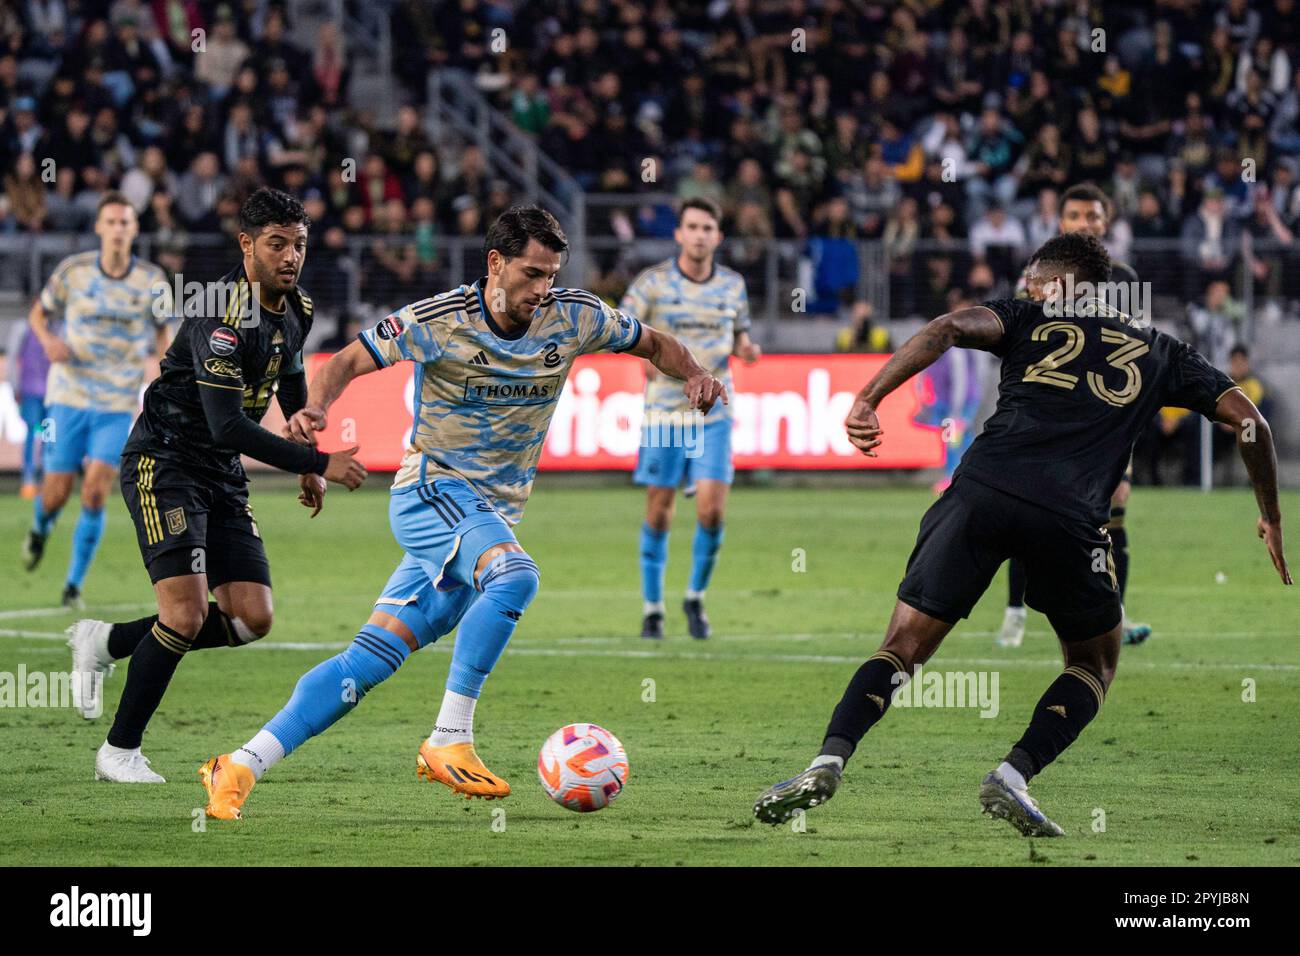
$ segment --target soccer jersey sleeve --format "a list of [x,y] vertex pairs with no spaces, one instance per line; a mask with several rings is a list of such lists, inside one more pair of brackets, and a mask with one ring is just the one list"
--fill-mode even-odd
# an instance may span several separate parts
[[736,310],[733,322],[733,333],[737,334],[750,331],[751,325],[751,319],[746,286],[743,279],[737,279]]
[[583,308],[586,317],[581,353],[603,351],[623,352],[635,347],[641,338],[642,328],[640,321],[618,309],[603,304],[599,309],[593,307]]
[[438,300],[428,299],[408,305],[384,318],[374,328],[362,331],[359,338],[378,366],[383,369],[400,361],[423,363],[436,361],[441,354],[446,342],[446,322],[442,321],[446,306],[440,311]]
[[43,288],[39,298],[42,307],[46,313],[52,316],[58,316],[62,314],[67,301],[67,279],[69,268],[66,263],[62,263],[51,275]]
[[997,345],[987,350],[995,355],[1003,356],[1027,331],[1033,317],[1040,316],[1041,312],[1036,303],[1026,299],[1000,299],[986,301],[980,304],[994,313],[1003,327],[1003,336]]
[[646,277],[647,273],[642,273],[629,285],[620,302],[619,309],[634,317],[639,321],[652,324],[653,300],[650,294],[649,283]]
[[1211,419],[1222,396],[1238,386],[1227,375],[1215,368],[1199,353],[1185,343],[1178,342],[1171,363],[1172,367],[1162,405],[1189,409]]

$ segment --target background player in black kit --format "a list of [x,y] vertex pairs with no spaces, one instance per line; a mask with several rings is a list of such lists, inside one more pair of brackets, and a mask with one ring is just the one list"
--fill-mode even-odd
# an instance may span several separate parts
[[1008,820],[1026,835],[1059,836],[1063,830],[1043,814],[1027,793],[1027,782],[1074,741],[1098,711],[1115,672],[1121,640],[1121,608],[1105,525],[1111,495],[1127,465],[1135,438],[1158,408],[1169,405],[1193,410],[1233,428],[1262,513],[1257,527],[1284,585],[1292,583],[1284,556],[1273,443],[1268,425],[1241,389],[1184,343],[1149,327],[1139,328],[1097,300],[1045,305],[1072,274],[1075,283],[1106,280],[1110,261],[1096,237],[1075,233],[1050,239],[1029,261],[1030,300],[999,300],[940,316],[908,341],[859,395],[845,425],[853,444],[870,457],[883,439],[875,409],[883,398],[954,346],[985,349],[1002,358],[998,408],[961,460],[949,490],[925,513],[883,646],[855,673],[831,718],[820,754],[806,771],[767,790],[754,806],[758,819],[775,824],[829,799],[838,787],[843,767],[863,736],[884,715],[896,686],[932,655],[957,621],[968,616],[1003,561],[1018,556],[1027,565],[1027,604],[1046,614],[1062,643],[1066,668],[1041,697],[1026,731],[1002,763],[984,778],[979,797],[985,812]]
[[[366,472],[354,458],[357,448],[330,454],[276,436],[259,425],[274,393],[286,418],[304,406],[307,392],[301,352],[311,326],[312,302],[296,285],[306,254],[308,218],[301,203],[284,192],[263,188],[253,193],[241,208],[239,241],[244,260],[219,283],[224,295],[211,296],[201,317],[187,317],[162,362],[160,377],[151,385],[122,457],[121,486],[158,600],[158,616],[120,624],[81,620],[72,630],[73,666],[82,689],[99,688],[93,676],[106,670],[114,658],[133,657],[115,720],[96,758],[96,777],[117,782],[163,782],[139,751],[142,736],[182,656],[192,648],[242,645],[266,635],[272,624],[269,566],[258,528],[251,512],[241,454],[302,476],[300,501],[319,512],[327,479],[356,489]],[[82,715],[97,716],[99,703],[82,693]]]

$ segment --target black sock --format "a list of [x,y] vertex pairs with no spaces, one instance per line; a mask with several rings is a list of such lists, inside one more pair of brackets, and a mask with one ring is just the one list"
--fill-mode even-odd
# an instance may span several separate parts
[[1027,576],[1023,562],[1018,559],[1012,558],[1009,563],[1009,586],[1008,607],[1023,607],[1027,584]]
[[861,665],[850,681],[828,724],[820,754],[838,756],[847,761],[866,732],[884,715],[892,699],[892,695],[906,675],[906,669],[898,656],[882,649]]
[[1098,712],[1104,699],[1104,686],[1098,676],[1082,667],[1072,666],[1067,668],[1049,687],[1036,706],[1028,728],[1006,759],[1028,780],[1049,764],[1074,741]]
[[190,645],[190,640],[157,621],[150,631],[151,639],[142,641],[133,654],[118,709],[107,739],[110,745],[121,748],[135,748],[140,746],[144,730],[159,705],[178,664]]
[[[194,650],[243,645],[235,633],[229,616],[222,612],[215,601],[211,601],[204,624],[189,649]],[[150,631],[159,618],[155,615],[135,621],[113,624],[108,641],[108,652],[115,661],[130,656]]]
[[[1112,551],[1118,588],[1122,602],[1126,589],[1129,567],[1129,558],[1127,531],[1122,524],[1118,527],[1111,527],[1108,532],[1112,543]],[[1118,511],[1122,520],[1122,509]],[[1112,516],[1116,513],[1113,509]]]
[[159,619],[156,615],[130,622],[112,624],[107,645],[109,655],[115,660],[129,657]]

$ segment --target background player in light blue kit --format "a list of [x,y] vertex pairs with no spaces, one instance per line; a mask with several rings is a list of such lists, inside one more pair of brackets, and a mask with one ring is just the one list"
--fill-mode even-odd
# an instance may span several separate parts
[[[72,490],[74,480],[84,464],[80,514],[74,533],[73,550],[62,599],[65,607],[82,608],[81,587],[102,537],[105,519],[104,509],[139,402],[139,395],[150,353],[163,354],[171,341],[172,297],[162,268],[134,257],[130,249],[139,229],[135,210],[123,194],[109,192],[99,202],[95,230],[100,240],[99,250],[72,255],[59,263],[30,312],[29,323],[51,362],[46,395],[49,416],[43,433],[45,473],[40,492],[34,499],[33,524],[22,546],[25,568],[34,570],[42,558],[47,537]],[[61,337],[50,330],[51,318],[64,321]]]
[[[707,639],[711,629],[702,604],[722,541],[727,494],[734,475],[731,451],[732,418],[729,408],[719,403],[704,417],[692,411],[675,383],[661,379],[647,364],[645,418],[634,482],[647,486],[646,520],[641,532],[640,545],[644,605],[642,638],[663,638],[664,609],[663,586],[676,488],[685,481],[687,495],[695,491],[697,526],[693,542],[693,564],[683,606],[692,638]],[[731,388],[728,358],[733,354],[751,364],[759,359],[762,350],[749,339],[750,316],[744,280],[737,272],[716,264],[713,257],[722,240],[719,209],[711,200],[696,198],[683,202],[674,236],[680,248],[677,256],[647,268],[628,286],[620,309],[681,339],[705,368]]]

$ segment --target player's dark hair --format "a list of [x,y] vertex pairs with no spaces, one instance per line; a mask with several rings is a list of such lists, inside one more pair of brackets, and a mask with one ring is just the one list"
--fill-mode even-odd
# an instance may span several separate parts
[[564,253],[568,248],[568,240],[558,220],[548,211],[537,205],[514,205],[500,215],[487,231],[484,244],[485,261],[489,252],[495,249],[508,260],[521,255],[530,240],[534,240],[554,252]]
[[1096,283],[1107,281],[1111,273],[1111,263],[1109,255],[1101,242],[1091,235],[1083,233],[1072,233],[1054,237],[1042,245],[1030,258],[1030,265],[1036,264],[1060,270],[1062,274],[1072,274],[1076,282],[1086,281]]
[[109,191],[104,193],[98,201],[96,213],[97,216],[106,206],[113,205],[122,205],[134,208],[128,198],[121,191]]
[[1072,200],[1101,203],[1108,222],[1112,218],[1113,208],[1110,199],[1104,191],[1090,181],[1070,186],[1062,195],[1060,201],[1060,207],[1063,211],[1066,202]]
[[241,206],[239,214],[240,231],[255,238],[268,225],[287,225],[302,224],[310,229],[311,220],[301,202],[288,193],[268,187],[262,187],[253,192]]
[[1238,344],[1233,346],[1229,353],[1230,358],[1235,357],[1239,355],[1245,358],[1249,359],[1249,351],[1244,345]]
[[713,218],[716,224],[720,226],[722,219],[721,209],[717,203],[705,197],[700,196],[686,199],[678,207],[678,224],[680,225],[684,218],[686,211],[690,209],[700,210]]

